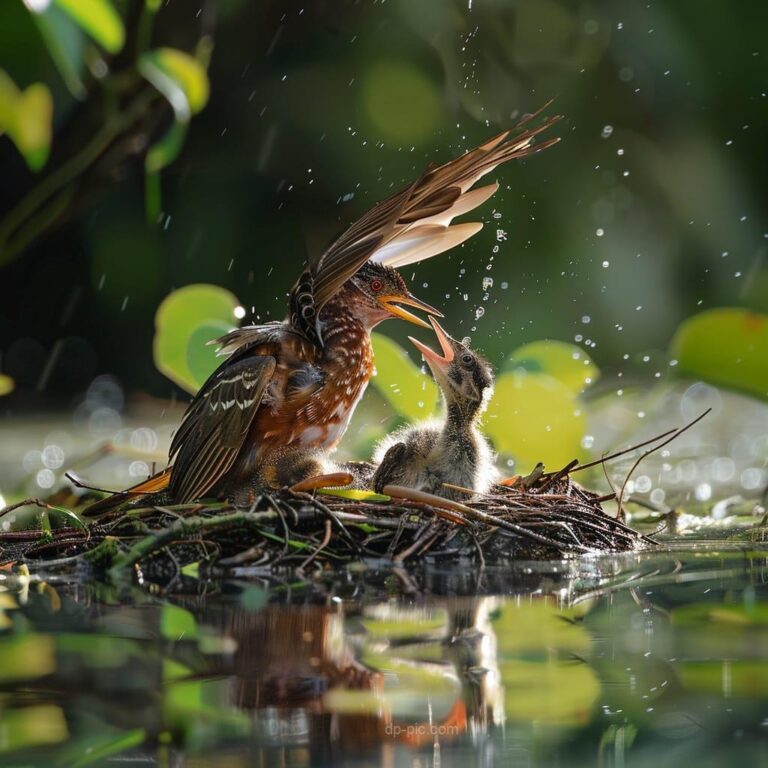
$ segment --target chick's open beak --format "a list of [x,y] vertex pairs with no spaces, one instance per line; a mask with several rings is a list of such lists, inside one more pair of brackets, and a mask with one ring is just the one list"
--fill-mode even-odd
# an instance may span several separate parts
[[442,356],[413,337],[407,337],[421,353],[424,359],[433,371],[437,368],[439,370],[443,370],[448,367],[454,358],[454,349],[450,338],[441,326],[433,317],[429,318],[442,351]]
[[382,307],[395,316],[420,326],[428,328],[429,326],[425,321],[398,305],[403,305],[419,309],[431,315],[444,316],[437,309],[418,299],[409,293],[405,296],[396,294],[392,294],[378,297],[378,302]]

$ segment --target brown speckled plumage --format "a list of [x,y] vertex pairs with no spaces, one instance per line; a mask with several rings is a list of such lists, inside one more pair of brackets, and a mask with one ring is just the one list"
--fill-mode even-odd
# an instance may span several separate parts
[[191,401],[170,448],[171,469],[121,494],[121,499],[161,488],[166,481],[173,499],[181,503],[216,494],[245,502],[264,488],[291,484],[323,469],[322,459],[338,444],[374,370],[369,333],[383,319],[396,316],[425,326],[424,322],[406,311],[402,305],[440,314],[411,295],[395,268],[427,259],[465,241],[481,228],[480,223],[451,224],[453,218],[478,207],[497,190],[496,183],[472,190],[473,184],[500,164],[555,144],[557,137],[536,143],[535,138],[559,118],[550,118],[531,128],[530,115],[518,124],[516,134],[504,133],[440,167],[427,169],[418,180],[381,202],[344,232],[322,255],[312,260],[290,292],[288,318],[284,321],[240,328],[220,339],[220,354],[229,355]]

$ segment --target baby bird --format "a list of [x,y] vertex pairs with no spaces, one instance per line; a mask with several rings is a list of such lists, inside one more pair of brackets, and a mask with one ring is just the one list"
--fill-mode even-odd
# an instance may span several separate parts
[[385,439],[376,449],[373,460],[378,464],[371,483],[378,493],[388,484],[404,486],[455,500],[467,500],[467,494],[445,487],[445,483],[471,489],[479,493],[486,492],[496,479],[494,456],[488,443],[478,428],[478,422],[492,393],[493,377],[489,363],[462,343],[452,339],[434,319],[429,317],[442,350],[442,356],[414,338],[408,337],[422,354],[440,388],[445,407],[444,420],[404,428]]

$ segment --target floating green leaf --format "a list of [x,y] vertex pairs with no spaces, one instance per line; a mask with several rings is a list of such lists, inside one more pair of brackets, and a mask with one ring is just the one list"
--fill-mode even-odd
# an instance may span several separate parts
[[340,489],[326,488],[319,491],[321,494],[333,496],[352,500],[378,503],[391,501],[391,497],[373,492],[369,491],[352,489]]
[[156,314],[153,348],[155,364],[162,373],[190,393],[195,392],[220,362],[215,353],[215,347],[206,343],[235,327],[234,309],[239,305],[236,297],[228,291],[217,286],[205,284],[195,284],[174,291],[161,304]]
[[0,70],[0,134],[6,132],[24,158],[30,169],[36,171],[43,167],[49,155],[52,131],[53,101],[50,91],[46,85],[39,83],[32,84],[24,91],[20,91],[4,71]]
[[591,647],[592,640],[584,627],[569,620],[553,606],[543,601],[534,602],[517,604],[511,602],[505,603],[502,609],[493,619],[494,632],[498,640],[498,649],[501,654],[524,653],[528,655],[536,653],[543,657],[547,657],[553,649],[573,653],[587,653]]
[[87,742],[78,744],[80,754],[78,758],[68,764],[73,768],[79,768],[103,762],[108,758],[139,746],[146,740],[147,736],[145,729],[140,728],[127,731],[114,731],[110,729],[106,735],[100,732],[87,734]]
[[586,352],[577,346],[565,342],[553,340],[541,340],[526,344],[516,349],[504,364],[503,371],[523,371],[533,373],[544,373],[556,379],[576,393],[580,393],[599,377],[599,370]]
[[190,612],[182,608],[166,602],[162,607],[161,612],[160,628],[163,637],[175,641],[196,639],[198,633],[196,620]]
[[703,312],[684,321],[677,330],[670,345],[670,354],[677,359],[681,372],[718,385],[745,392],[763,398],[768,398],[768,315],[737,308],[719,308]]
[[511,372],[500,375],[497,381],[494,394],[483,422],[483,430],[493,440],[497,451],[513,457],[517,463],[516,471],[525,471],[533,468],[540,461],[550,468],[560,468],[578,455],[587,424],[576,394],[566,385],[546,374]]
[[372,381],[377,390],[381,393],[398,415],[410,421],[418,421],[432,416],[435,412],[438,400],[438,388],[432,379],[420,371],[403,348],[387,337],[377,334],[371,334],[377,374]]
[[63,711],[60,707],[52,705],[24,706],[17,709],[8,709],[0,713],[0,752],[8,752],[25,748],[44,745],[58,744],[66,740],[69,735],[65,716]]
[[25,634],[1,638],[0,643],[0,683],[34,679],[53,673],[56,668],[53,639],[50,635],[36,634]]
[[110,0],[54,0],[55,4],[71,18],[76,24],[105,49],[111,53],[117,53],[122,49],[125,39],[125,31],[122,19],[115,9]]
[[501,679],[505,693],[505,708],[507,717],[511,720],[563,726],[573,726],[589,722],[596,702],[600,694],[600,685],[593,670],[582,662],[549,659],[538,661],[520,660],[516,659],[503,662],[499,666]]
[[139,72],[170,102],[178,121],[187,122],[190,116],[202,110],[209,98],[209,81],[204,67],[192,56],[182,51],[171,48],[161,48],[142,55],[138,63]]

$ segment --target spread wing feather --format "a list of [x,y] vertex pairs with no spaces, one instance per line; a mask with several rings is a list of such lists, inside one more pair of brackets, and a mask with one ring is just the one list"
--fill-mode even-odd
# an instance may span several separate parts
[[172,442],[169,454],[173,462],[170,489],[177,503],[185,503],[203,497],[231,467],[244,442],[251,424],[276,368],[276,359],[270,355],[248,355],[235,362],[228,360],[211,376],[191,403]]
[[482,205],[496,190],[499,185],[493,184],[474,190],[470,190],[477,181],[503,163],[544,149],[559,141],[558,137],[536,142],[536,137],[559,120],[561,116],[554,116],[531,128],[526,125],[543,110],[518,122],[516,135],[504,132],[465,154],[439,167],[429,169],[415,182],[381,202],[344,232],[322,255],[311,263],[294,290],[311,299],[311,307],[305,307],[305,318],[315,318],[332,295],[370,259],[391,266],[402,266],[427,259],[459,244],[479,230],[482,225],[475,223],[451,226],[452,219]]

